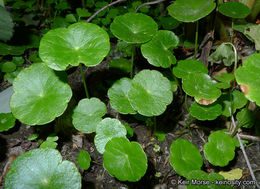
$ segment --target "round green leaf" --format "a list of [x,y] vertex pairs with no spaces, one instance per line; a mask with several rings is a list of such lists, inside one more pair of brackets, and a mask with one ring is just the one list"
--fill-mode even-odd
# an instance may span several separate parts
[[84,150],[81,150],[78,156],[78,163],[81,169],[82,168],[83,170],[87,170],[90,166],[91,158],[88,152]]
[[32,64],[29,68],[23,69],[15,79],[13,83],[14,94],[12,96],[10,101],[10,105],[13,115],[22,122],[29,125],[40,125],[48,123],[52,121],[57,117],[61,115],[66,110],[68,102],[69,102],[72,96],[72,91],[69,85],[60,80],[62,76],[67,76],[62,72],[56,72],[49,68],[45,65],[41,63],[37,64]]
[[106,105],[101,101],[97,98],[93,98],[89,99],[81,99],[78,105],[74,110],[72,117],[73,121],[73,125],[74,125],[76,129],[84,133],[91,133],[96,131],[96,128],[99,122],[102,121],[102,118],[106,113],[107,112]]
[[222,106],[220,104],[216,103],[215,103],[208,105],[201,105],[195,102],[194,102],[189,109],[191,115],[199,120],[213,120],[217,118],[218,116],[222,114]]
[[240,127],[250,128],[253,127],[253,126],[255,122],[255,116],[254,112],[246,108],[243,109],[239,112],[237,113],[236,117],[238,121]]
[[105,147],[108,141],[112,139],[114,137],[126,137],[127,132],[125,127],[121,124],[119,120],[116,119],[106,118],[99,123],[96,129],[96,135],[94,139],[94,142],[97,149],[99,153],[103,154],[105,150]]
[[144,43],[152,39],[152,38],[155,34],[158,28],[157,24],[156,23],[151,17],[141,13],[126,13],[126,14],[118,16],[113,21],[110,26],[111,32],[118,38],[126,42],[133,43]]
[[15,122],[16,120],[14,116],[13,117],[12,113],[0,113],[0,132],[9,130],[11,128],[15,126]]
[[171,153],[170,158],[170,163],[177,173],[182,176],[186,177],[190,171],[195,170],[200,170],[201,167],[203,163],[203,160],[201,155],[199,151],[196,146],[195,146],[190,142],[186,140],[182,139],[178,139],[172,143],[170,149]]
[[176,19],[183,22],[193,22],[198,20],[206,16],[212,12],[215,8],[216,4],[215,5],[214,0],[195,0],[197,1],[191,0],[177,0],[167,8],[170,15]]
[[39,188],[52,189],[66,189],[70,188],[79,189],[81,188],[81,177],[76,167],[72,162],[66,161],[62,161],[62,157],[58,151],[53,149],[33,149],[21,155],[11,164],[10,169],[7,174],[5,178],[5,185],[4,185],[6,189],[20,188],[33,189]]
[[12,62],[4,62],[1,66],[1,71],[4,72],[8,73],[11,72],[15,71],[16,67],[16,65]]
[[136,112],[131,105],[128,98],[128,91],[130,90],[131,84],[131,80],[128,78],[121,78],[120,80],[116,81],[113,85],[108,91],[108,98],[109,96],[111,106],[119,112],[123,114],[135,114]]
[[51,68],[57,70],[65,70],[69,65],[78,66],[80,62],[88,66],[94,66],[100,63],[103,59],[108,53],[110,49],[110,45],[109,38],[108,34],[101,28],[95,24],[79,22],[71,25],[67,28],[59,28],[49,31],[41,40],[39,50],[39,55],[43,62],[47,64]]
[[212,164],[216,166],[225,166],[234,158],[235,154],[235,145],[233,141],[232,137],[220,131],[218,131],[211,134],[210,135],[208,139],[209,141],[204,146],[204,154],[207,160]]
[[179,39],[173,32],[165,30],[161,30],[156,32],[156,34],[151,41],[142,45],[141,48],[142,55],[147,59],[149,63],[157,67],[160,67],[167,68],[176,63],[176,59],[172,52],[169,48],[175,47],[179,44]]
[[140,114],[146,116],[157,116],[161,114],[165,111],[167,105],[171,103],[173,98],[173,94],[171,90],[171,85],[170,81],[159,72],[154,70],[142,70],[142,71],[135,75],[134,79],[132,81],[130,91],[128,92],[128,96],[131,104],[134,109]]
[[222,14],[229,17],[234,18],[244,18],[248,16],[251,12],[250,8],[244,4],[239,2],[233,2],[229,1],[229,2],[222,3],[218,8],[218,11]]
[[221,82],[217,83],[217,87],[221,89],[224,88],[222,89],[227,89],[231,87],[231,83],[234,79],[236,77],[232,74],[228,73],[221,73],[221,75],[216,75],[213,77],[219,81]]
[[[218,103],[222,105],[222,115],[229,117],[230,115],[229,107],[230,108],[232,109],[232,114],[233,115],[236,111],[237,109],[241,108],[246,105],[247,101],[244,94],[241,92],[237,90],[233,90],[235,91],[232,91],[232,95],[229,94],[231,93],[225,92],[224,92],[218,100]],[[232,102],[232,108],[231,108],[231,104]],[[232,97],[232,101],[231,99]]]
[[193,97],[195,97],[195,99],[198,103],[206,105],[212,103],[221,95],[221,91],[216,86],[216,81],[213,81],[210,77],[209,75],[202,73],[189,73],[183,80],[183,90],[189,95]]
[[204,64],[200,61],[192,59],[188,59],[184,60],[178,61],[178,65],[173,68],[173,73],[176,77],[181,78],[185,78],[191,73],[202,73],[207,74],[208,72],[208,70]]
[[115,177],[121,181],[126,181],[135,182],[141,179],[141,178],[145,173],[147,169],[147,158],[142,148],[139,143],[135,142],[130,142],[125,138],[120,137],[120,138],[117,137],[112,139],[107,143],[103,157],[104,155],[104,167],[108,172],[111,175]]
[[253,102],[256,102],[257,105],[260,106],[260,78],[259,80],[260,68],[259,66],[260,62],[260,53],[258,53],[250,56],[244,61],[242,66],[238,68],[235,72],[235,76],[236,80],[246,97],[248,99]]

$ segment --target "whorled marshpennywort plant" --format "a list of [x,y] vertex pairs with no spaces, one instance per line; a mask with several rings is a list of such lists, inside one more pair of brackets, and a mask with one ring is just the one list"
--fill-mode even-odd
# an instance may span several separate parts
[[[216,3],[212,0],[176,0],[167,8],[168,12],[172,17],[180,22],[196,22],[196,29],[194,59],[177,60],[174,54],[174,50],[180,43],[180,38],[173,31],[160,29],[157,23],[152,17],[142,13],[135,13],[131,12],[116,16],[110,26],[110,31],[115,37],[131,46],[131,62],[125,59],[112,60],[111,65],[119,63],[127,64],[126,69],[130,73],[129,77],[123,77],[113,82],[108,90],[107,94],[111,107],[121,114],[137,114],[147,117],[154,117],[162,115],[173,101],[173,94],[176,89],[176,81],[180,81],[178,90],[183,91],[186,97],[194,98],[192,105],[187,107],[188,113],[196,120],[214,120],[221,116],[226,118],[236,116],[239,124],[237,129],[228,128],[231,135],[219,130],[212,132],[203,148],[205,158],[214,166],[225,167],[235,158],[235,150],[239,145],[237,139],[233,137],[237,132],[239,127],[251,128],[254,124],[254,112],[248,109],[248,100],[260,106],[259,62],[260,58],[259,52],[248,57],[238,69],[236,48],[230,43],[221,44],[207,60],[214,63],[223,62],[225,67],[231,67],[234,63],[234,74],[231,72],[213,76],[209,73],[209,69],[201,62],[197,60],[198,32],[198,22],[212,12],[216,7]],[[80,100],[74,109],[72,115],[72,123],[77,130],[85,134],[94,134],[94,143],[98,152],[103,155],[103,165],[110,175],[121,181],[137,182],[145,175],[148,168],[148,159],[141,145],[128,139],[128,129],[130,128],[117,119],[106,117],[107,111],[107,105],[96,97],[90,97],[83,71],[83,66],[95,66],[102,62],[104,58],[108,56],[110,49],[110,39],[108,33],[96,24],[82,22],[79,17],[79,22],[72,24],[65,28],[57,28],[49,31],[40,39],[39,54],[42,62],[33,64],[27,68],[22,70],[13,82],[14,93],[10,102],[12,114],[0,114],[0,130],[5,131],[12,127],[16,119],[23,123],[30,125],[43,125],[51,122],[63,114],[72,98],[72,90],[68,84],[66,71],[75,66],[79,66],[83,82],[86,98]],[[58,136],[49,136],[39,149],[29,151],[17,158],[10,168],[5,180],[5,188],[15,188],[21,185],[27,188],[37,187],[80,188],[81,184],[80,174],[74,164],[67,161],[63,161],[58,151],[50,148],[56,148]],[[217,173],[207,173],[202,170],[203,160],[199,150],[189,141],[182,139],[177,139],[171,145],[169,162],[177,173],[189,180],[194,179],[210,180],[210,184],[204,188],[231,188],[227,186],[214,185],[214,180],[225,180],[223,176]],[[222,3],[217,11],[227,16],[237,18],[237,8],[240,4]],[[78,157],[78,164],[84,171],[90,167],[91,156],[85,151],[81,151]],[[154,69],[144,69],[137,72],[134,64],[138,50],[143,57],[144,62],[149,64]],[[234,15],[227,14],[227,10],[234,6]],[[170,71],[175,83],[162,70]],[[243,18],[251,13],[243,7]],[[32,167],[38,174],[34,174],[28,167]],[[26,182],[21,181],[25,173]],[[240,87],[241,91],[237,89],[236,82]],[[186,188],[195,188],[190,185]],[[83,15],[77,10],[78,15]]]

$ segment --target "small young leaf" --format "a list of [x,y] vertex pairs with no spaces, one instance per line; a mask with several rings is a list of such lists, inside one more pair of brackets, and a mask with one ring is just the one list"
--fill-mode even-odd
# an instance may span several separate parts
[[39,55],[43,62],[51,68],[57,70],[64,70],[70,65],[77,66],[81,63],[87,66],[94,66],[100,63],[103,59],[108,53],[110,49],[110,45],[109,38],[108,34],[101,28],[95,24],[79,22],[71,25],[67,28],[58,28],[50,31],[42,37],[40,44],[39,51]]
[[201,167],[203,163],[203,160],[201,155],[198,149],[190,142],[186,140],[182,139],[178,139],[172,143],[170,149],[171,153],[170,158],[170,163],[177,173],[182,176],[187,177],[188,174],[193,170],[200,170]]
[[146,116],[156,116],[160,115],[166,110],[166,106],[170,104],[171,103],[173,98],[173,94],[171,90],[171,86],[170,81],[159,72],[155,70],[142,70],[142,71],[135,75],[134,79],[132,81],[130,90],[128,93],[129,100],[130,102],[132,107],[140,114]]
[[216,103],[215,103],[208,105],[201,105],[195,102],[191,105],[191,106],[189,110],[191,115],[199,120],[213,120],[217,118],[218,116],[222,114],[222,106],[220,104]]
[[16,66],[20,66],[23,65],[24,61],[23,57],[22,57],[16,56],[18,57],[14,57],[13,56],[12,61]]
[[132,129],[129,125],[125,124],[122,124],[125,126],[127,133],[127,138],[129,138],[133,137],[134,133],[133,127]]
[[218,131],[211,134],[210,135],[208,139],[209,141],[204,146],[204,154],[207,160],[212,164],[216,166],[221,166],[221,167],[225,166],[234,158],[235,154],[235,146],[232,137],[220,131]]
[[172,17],[165,17],[163,16],[159,18],[160,22],[160,23],[164,29],[168,30],[172,30],[177,28],[180,24],[180,22],[174,18]]
[[13,117],[12,113],[0,113],[0,132],[9,130],[11,128],[15,126],[15,122],[16,120],[14,116]]
[[22,55],[27,48],[27,46],[11,46],[4,43],[1,43],[0,41],[0,55]]
[[229,1],[229,2],[222,3],[218,8],[218,11],[222,14],[228,17],[235,18],[244,18],[248,16],[251,12],[251,9],[250,11],[249,7],[242,3],[238,2],[233,2]]
[[178,65],[173,68],[173,73],[176,77],[184,79],[185,78],[191,73],[202,73],[207,74],[208,72],[208,70],[204,64],[200,61],[192,59],[188,59],[184,60],[178,61]]
[[111,106],[119,112],[123,114],[136,114],[136,112],[131,105],[128,98],[128,93],[130,89],[131,85],[131,80],[128,78],[121,78],[121,79],[116,81],[113,85],[108,91],[108,98],[109,96]]
[[81,150],[78,156],[78,163],[81,169],[82,168],[83,170],[87,170],[90,166],[91,158],[88,152],[84,150]]
[[56,149],[56,148],[58,144],[56,142],[47,140],[43,142],[40,146],[40,148],[44,148],[42,149],[47,148]]
[[[223,92],[221,96],[218,100],[217,102],[222,105],[222,115],[229,117],[230,115],[229,108],[231,108],[232,110],[232,114],[234,114],[235,113],[237,109],[241,108],[246,105],[247,101],[247,100],[242,92],[238,91],[239,90],[234,90],[233,92],[232,90],[232,95],[229,95],[231,94],[227,92]],[[232,104],[232,108],[231,107]]]
[[87,9],[81,8],[77,8],[76,11],[78,16],[81,17],[86,17],[84,18],[89,17],[91,16],[91,12],[90,14],[89,11]]
[[97,149],[99,153],[103,154],[105,150],[105,147],[108,141],[115,137],[125,137],[127,133],[126,130],[126,128],[121,124],[119,120],[115,119],[108,118],[104,118],[97,126],[96,131],[96,135],[94,139],[94,142]]
[[115,137],[117,138],[112,138],[107,144],[105,148],[104,157],[104,167],[108,172],[110,175],[114,176],[121,181],[126,181],[135,182],[141,179],[141,177],[145,174],[147,167],[147,158],[142,148],[139,143],[135,142],[130,142],[125,138],[119,137],[121,138]]
[[74,23],[77,22],[77,21],[74,15],[72,14],[67,14],[65,18],[66,22],[70,23]]
[[216,5],[213,0],[195,0],[197,1],[189,0],[177,0],[167,8],[170,15],[176,19],[183,22],[193,22],[198,20],[206,16],[212,12],[215,9]]
[[253,127],[254,123],[255,125],[255,116],[254,112],[246,108],[243,109],[239,112],[237,113],[236,117],[238,121],[240,127],[250,128]]
[[1,67],[1,71],[4,72],[9,73],[15,71],[16,67],[16,65],[12,62],[6,62],[2,63]]
[[260,82],[259,78],[260,68],[259,66],[260,62],[260,53],[256,53],[249,56],[243,63],[243,65],[236,70],[235,73],[236,80],[244,94],[245,94],[246,98],[253,102],[256,102],[257,105],[260,106]]
[[31,141],[34,140],[36,140],[39,136],[39,134],[35,133],[37,134],[34,134],[28,137],[27,139]]
[[183,90],[189,95],[193,97],[195,97],[196,102],[206,105],[210,104],[216,101],[219,96],[221,95],[221,91],[216,86],[216,81],[212,80],[209,75],[202,73],[189,73],[183,80]]
[[101,101],[97,98],[92,98],[88,99],[81,99],[78,105],[74,110],[72,117],[73,121],[73,125],[74,125],[76,129],[84,133],[91,133],[96,131],[96,128],[100,121],[102,121],[102,118],[106,113],[107,112],[106,105]]
[[173,32],[165,30],[159,30],[161,31],[157,31],[157,32],[151,41],[142,45],[141,48],[142,55],[147,59],[150,64],[159,67],[167,68],[176,63],[176,59],[171,50],[169,50],[170,48],[175,47],[179,44],[179,39]]
[[131,43],[144,43],[152,39],[152,38],[155,34],[158,28],[157,24],[156,23],[151,17],[141,13],[126,13],[126,14],[118,16],[115,18],[110,27],[111,32],[118,38],[126,42]]
[[68,102],[69,102],[72,96],[72,91],[69,85],[60,80],[60,76],[67,77],[65,73],[59,73],[59,76],[51,69],[41,63],[36,64],[32,64],[29,68],[23,69],[15,79],[13,83],[13,87],[14,93],[11,98],[10,105],[13,115],[22,122],[26,124],[33,125],[40,125],[48,123],[52,121],[59,116],[66,110]]
[[[235,61],[235,54],[234,54],[232,46],[224,43],[217,47],[217,49],[208,57],[208,61],[210,61],[214,63],[218,63],[219,61],[223,61],[224,65],[227,66],[231,66]],[[239,57],[237,58],[239,58],[238,60],[241,58]]]
[[14,160],[5,178],[4,188],[8,189],[17,188],[25,188],[29,189],[34,188],[44,188],[63,189],[67,188],[80,189],[81,187],[81,176],[73,162],[66,161],[62,161],[62,157],[58,151],[53,149],[34,149],[24,153]]

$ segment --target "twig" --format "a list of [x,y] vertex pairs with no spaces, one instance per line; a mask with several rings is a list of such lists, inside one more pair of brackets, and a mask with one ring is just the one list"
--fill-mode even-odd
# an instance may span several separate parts
[[[240,146],[241,151],[242,151],[248,167],[252,178],[255,182],[256,183],[256,187],[259,189],[260,189],[260,186],[259,186],[253,171],[248,158],[243,145],[239,134],[237,133],[236,135],[238,139]],[[234,119],[233,115],[232,114],[231,117],[233,126],[236,130],[236,126],[237,127],[235,122]],[[229,106],[229,110],[230,114],[231,114],[231,109]]]
[[[260,142],[260,137],[256,136],[247,135],[243,134],[239,134],[241,139],[253,141]],[[226,134],[231,135],[233,134],[229,132],[225,132]]]
[[99,10],[90,17],[88,18],[86,22],[88,23],[99,14],[106,9],[116,4],[120,3],[124,1],[127,1],[125,0],[118,0],[116,1],[115,1],[105,6]]
[[139,9],[147,5],[151,5],[163,2],[164,1],[166,0],[157,0],[155,1],[149,2],[142,4],[136,8],[136,12],[138,12]]

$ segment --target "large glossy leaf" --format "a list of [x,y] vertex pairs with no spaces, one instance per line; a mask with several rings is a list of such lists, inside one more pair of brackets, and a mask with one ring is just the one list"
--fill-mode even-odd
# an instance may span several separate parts
[[116,81],[113,85],[108,91],[108,98],[109,96],[111,106],[119,112],[123,114],[135,114],[136,112],[131,105],[128,98],[128,93],[130,89],[131,85],[131,80],[128,78],[121,78],[120,80]]
[[180,175],[186,177],[190,171],[195,170],[200,170],[203,163],[203,160],[201,155],[198,149],[190,142],[186,140],[182,139],[178,139],[172,143],[170,149],[171,153],[170,158],[170,163],[176,172]]
[[260,62],[260,53],[258,53],[250,56],[244,61],[242,67],[240,67],[235,71],[235,75],[237,82],[240,86],[241,89],[245,95],[250,101],[255,102],[256,102],[257,105],[260,106],[260,78],[259,80],[260,68],[259,66]]
[[213,103],[221,94],[221,90],[216,87],[216,81],[213,81],[210,77],[209,75],[202,73],[189,73],[185,79],[183,79],[183,90],[189,95],[193,97],[195,97],[195,99],[198,103],[206,105],[209,104]]
[[15,126],[15,122],[16,120],[14,116],[13,117],[12,113],[0,113],[0,132],[9,130],[11,128]]
[[211,104],[206,106],[205,105],[201,105],[195,102],[194,102],[189,109],[190,114],[194,117],[200,120],[213,120],[217,118],[218,116],[222,114],[222,106],[220,104],[216,103]]
[[179,42],[179,39],[173,32],[165,30],[161,30],[156,33],[156,34],[151,41],[142,45],[141,48],[142,55],[147,59],[149,63],[157,67],[160,67],[167,68],[176,63],[176,59],[171,50],[169,50],[169,49],[177,46]]
[[235,145],[232,137],[220,131],[218,131],[211,134],[210,135],[208,139],[209,141],[204,146],[204,154],[207,160],[212,164],[216,166],[225,166],[234,158],[235,154]]
[[177,0],[167,8],[170,15],[176,19],[183,22],[193,22],[198,20],[206,16],[212,12],[215,8],[216,5],[213,0],[195,0],[197,1],[191,0]]
[[155,34],[158,28],[157,24],[156,23],[151,17],[141,13],[126,13],[126,14],[118,16],[115,18],[110,27],[112,33],[118,38],[126,42],[131,43],[144,43],[152,39],[152,38]]
[[111,175],[115,177],[121,181],[126,181],[135,182],[141,179],[141,177],[145,174],[147,167],[147,158],[142,148],[139,143],[135,142],[130,142],[125,138],[120,137],[120,138],[116,137],[116,138],[111,139],[107,144],[105,148],[104,157],[104,167],[108,172]]
[[81,177],[76,167],[72,162],[66,161],[62,161],[62,157],[60,153],[56,150],[52,149],[34,149],[21,155],[12,163],[8,172],[5,178],[5,185],[4,185],[6,189],[20,188],[33,189],[38,189],[42,188],[49,189],[67,189],[71,188],[80,189],[81,187]]
[[84,133],[91,133],[96,131],[96,128],[98,124],[102,119],[102,118],[106,113],[107,112],[106,105],[101,101],[97,98],[93,98],[89,99],[82,99],[79,103],[77,107],[75,108],[72,116],[73,120],[73,124],[77,130],[78,130]]
[[95,24],[79,22],[71,25],[67,28],[59,28],[49,31],[41,40],[39,50],[39,55],[43,62],[47,64],[51,68],[57,70],[65,70],[69,65],[78,66],[80,62],[88,66],[94,66],[100,63],[103,59],[108,53],[110,49],[110,45],[109,38],[108,34],[101,28]]
[[170,81],[159,72],[154,70],[142,70],[142,71],[135,75],[134,79],[132,81],[130,91],[128,92],[128,96],[132,107],[142,115],[147,116],[157,116],[161,114],[165,111],[167,105],[171,103],[173,98],[173,94],[171,90],[171,86]]
[[207,74],[208,72],[208,70],[204,64],[200,61],[192,59],[188,59],[184,60],[178,61],[178,65],[173,68],[173,72],[176,77],[184,79],[185,78],[191,73],[202,73]]
[[244,18],[248,16],[251,12],[251,10],[245,4],[238,2],[233,2],[229,1],[229,2],[222,3],[218,8],[218,11],[222,14],[229,17],[234,18]]
[[103,154],[105,150],[105,147],[108,141],[112,139],[114,137],[126,137],[127,132],[125,127],[121,124],[119,120],[116,119],[106,118],[99,123],[96,129],[96,135],[94,139],[94,142],[97,149],[101,154]]
[[9,13],[4,7],[0,6],[0,40],[5,41],[9,40],[12,37],[13,33],[13,29],[14,25],[11,17]]
[[13,115],[22,122],[26,124],[33,125],[40,125],[48,123],[52,121],[63,113],[67,107],[67,105],[70,100],[72,96],[72,91],[69,85],[61,81],[61,77],[66,78],[66,74],[62,72],[57,73],[40,62],[39,64],[34,64],[27,68],[21,71],[15,79],[13,83],[13,87],[14,93],[11,98],[10,105]]
[[[241,108],[246,105],[247,101],[247,100],[244,95],[244,94],[237,90],[232,91],[232,94],[231,94],[228,92],[223,92],[221,96],[218,100],[217,102],[222,105],[222,115],[229,117],[230,115],[229,107],[230,108],[232,109],[232,114],[234,114],[235,113],[237,109]],[[231,106],[232,104],[232,108]]]

